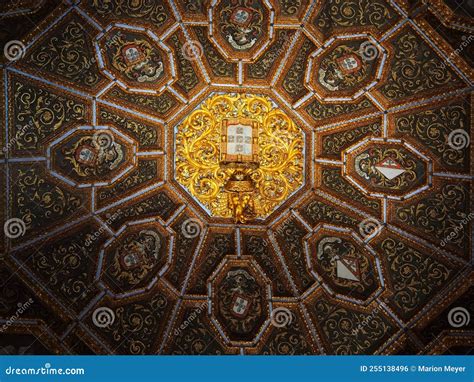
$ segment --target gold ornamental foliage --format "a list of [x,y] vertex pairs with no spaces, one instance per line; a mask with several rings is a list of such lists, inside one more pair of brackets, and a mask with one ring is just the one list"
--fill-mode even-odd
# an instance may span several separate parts
[[303,184],[304,139],[303,133],[299,128],[283,111],[279,109],[265,96],[245,94],[213,95],[186,118],[177,128],[176,140],[175,172],[177,181],[187,189],[201,204],[207,208],[212,216],[229,218],[233,215],[224,186],[235,170],[220,165],[221,129],[223,121],[228,119],[239,120],[252,120],[258,122],[258,155],[259,161],[257,169],[247,169],[246,173],[252,179],[255,189],[252,195],[256,218],[264,218]]

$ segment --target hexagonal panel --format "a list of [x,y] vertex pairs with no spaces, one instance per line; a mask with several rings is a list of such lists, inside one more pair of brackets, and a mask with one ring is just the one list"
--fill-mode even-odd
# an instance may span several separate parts
[[169,259],[169,234],[157,223],[140,225],[129,227],[110,243],[105,248],[100,270],[101,278],[110,290],[117,294],[123,294],[138,289],[142,289],[146,287],[155,279],[160,275]]
[[323,99],[327,100],[344,97],[347,99],[354,99],[359,97],[367,90],[375,86],[381,76],[381,72],[382,58],[385,54],[384,49],[373,39],[367,36],[361,36],[357,38],[336,38],[330,45],[319,50],[310,58],[309,86]]
[[311,273],[318,279],[326,283],[335,293],[343,295],[350,298],[355,298],[361,300],[367,300],[377,289],[379,285],[379,279],[374,259],[368,253],[354,238],[347,234],[327,229],[323,229],[317,231],[308,241],[307,248]]
[[104,126],[94,128],[85,126],[77,128],[72,134],[65,134],[54,142],[49,150],[52,157],[51,161],[52,173],[71,184],[83,186],[98,186],[112,183],[119,177],[127,172],[135,162],[134,157],[135,148],[130,140],[112,129]]
[[170,50],[162,42],[158,41],[155,35],[150,32],[134,31],[128,28],[113,27],[106,32],[99,40],[98,47],[98,51],[101,57],[101,67],[105,74],[112,78],[118,79],[120,85],[128,90],[142,92],[147,89],[151,92],[156,93],[161,93],[167,84],[171,84],[175,79],[175,71],[173,59]]
[[211,300],[211,314],[214,324],[226,334],[226,339],[234,346],[254,346],[256,337],[263,331],[269,318],[269,291],[266,286],[269,281],[251,257],[227,256],[223,263],[209,279],[209,288]]
[[210,21],[211,27],[209,31],[210,38],[215,42],[218,47],[230,61],[253,61],[262,53],[264,48],[270,43],[273,36],[273,25],[270,24],[270,20],[273,19],[274,11],[270,4],[264,0],[254,0],[250,1],[242,0],[219,0],[216,5],[211,5],[211,13],[212,17]]
[[362,189],[374,196],[388,195],[399,198],[422,187],[427,183],[429,164],[427,158],[414,151],[414,149],[406,144],[394,142],[385,142],[380,139],[373,138],[368,140],[363,144],[351,149],[347,150],[346,159],[344,169],[344,175],[354,182]]
[[187,191],[190,195],[214,217],[232,218],[240,224],[265,218],[302,186],[304,177],[304,133],[292,120],[267,97],[247,94],[213,95],[205,101],[180,124],[176,127],[175,138],[175,178]]

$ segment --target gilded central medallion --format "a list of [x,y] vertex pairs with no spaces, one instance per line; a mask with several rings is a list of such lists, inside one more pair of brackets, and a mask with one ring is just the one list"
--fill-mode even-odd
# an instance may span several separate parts
[[223,94],[210,97],[187,117],[177,128],[175,144],[175,174],[177,181],[215,217],[232,218],[239,223],[265,218],[303,184],[304,162],[304,141],[303,132],[283,111],[279,109],[265,96],[244,94]]

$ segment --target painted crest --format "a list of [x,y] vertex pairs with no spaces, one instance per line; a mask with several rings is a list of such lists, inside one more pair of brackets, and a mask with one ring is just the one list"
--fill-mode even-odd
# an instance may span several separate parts
[[235,294],[233,299],[231,313],[235,316],[239,318],[243,318],[247,316],[247,312],[248,313],[251,306],[251,300],[246,296],[236,293],[238,294]]
[[232,12],[230,21],[236,25],[239,25],[243,27],[247,27],[251,22],[254,11],[252,9],[244,7],[238,7]]
[[109,272],[111,276],[115,278],[118,282],[125,283],[129,285],[135,285],[141,282],[157,265],[161,259],[161,249],[163,245],[161,235],[156,231],[152,229],[146,229],[132,234],[126,237],[115,250],[114,257]]
[[87,144],[83,144],[83,145],[78,146],[75,152],[75,158],[77,162],[78,163],[87,166],[93,166],[96,162],[99,151],[96,147]]
[[342,44],[333,49],[329,54],[322,59],[318,71],[318,81],[323,87],[332,92],[337,91],[345,91],[355,89],[368,79],[369,75],[369,67],[373,64],[364,60],[358,45]]
[[355,54],[347,54],[337,59],[337,62],[343,74],[347,75],[359,72],[362,68],[362,62],[360,58]]
[[143,254],[140,250],[136,250],[128,253],[123,253],[119,259],[121,264],[124,269],[129,270],[131,269],[140,267],[143,263],[144,261]]
[[353,257],[346,256],[346,257],[336,260],[336,274],[338,278],[354,281],[360,281],[360,275],[359,262],[357,258]]
[[399,163],[391,158],[385,158],[375,165],[375,168],[383,175],[388,179],[391,180],[397,177],[402,174],[406,171]]
[[250,119],[241,118],[239,119],[224,119],[222,123],[221,134],[221,162],[230,162],[234,161],[241,162],[258,162],[258,130],[259,126],[257,122]]
[[140,46],[134,43],[132,44],[128,44],[124,46],[121,50],[121,52],[123,56],[123,61],[127,66],[131,67],[140,63],[144,61],[146,57],[146,53],[144,49]]
[[385,189],[396,190],[402,192],[417,185],[423,179],[425,172],[422,162],[418,161],[404,149],[379,147],[374,147],[357,155],[354,160],[354,168],[357,174],[371,186],[381,189]]
[[245,51],[249,50],[256,44],[258,39],[262,36],[264,25],[264,15],[261,9],[257,6],[257,2],[250,4],[250,2],[242,0],[237,1],[233,0],[225,3],[227,4],[220,10],[220,20],[219,27],[222,34],[231,46],[238,51]]
[[244,335],[249,334],[254,330],[263,312],[263,296],[259,285],[254,277],[245,269],[239,268],[235,268],[229,271],[219,287],[219,297],[218,301],[219,307],[219,313],[223,322],[228,330],[235,334],[239,333]]
[[121,164],[124,160],[124,151],[122,146],[118,143],[114,141],[112,135],[106,132],[98,132],[98,133],[81,137],[78,141],[73,144],[71,148],[64,150],[64,159],[71,164],[75,173],[81,177],[97,177],[107,175]]
[[356,288],[360,293],[368,287],[374,285],[373,277],[368,275],[370,268],[370,262],[358,251],[356,246],[350,241],[344,238],[332,236],[325,236],[317,243],[316,250],[317,266],[320,271],[331,278],[335,285],[342,287]]
[[164,66],[162,57],[158,49],[154,48],[147,40],[124,35],[124,33],[118,32],[106,44],[113,67],[121,73],[125,75],[127,79],[141,83],[154,82],[161,78],[164,72]]

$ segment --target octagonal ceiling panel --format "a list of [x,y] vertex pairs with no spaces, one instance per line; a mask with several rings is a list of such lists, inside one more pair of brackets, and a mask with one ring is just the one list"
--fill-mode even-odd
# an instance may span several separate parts
[[382,141],[378,138],[372,138],[367,141],[363,141],[348,150],[345,155],[345,165],[344,173],[347,178],[370,195],[397,198],[414,194],[427,187],[431,174],[431,164],[426,157],[400,142],[395,141],[387,142]]
[[337,39],[328,46],[320,49],[312,56],[309,77],[310,77],[309,86],[325,100],[338,100],[342,99],[351,100],[356,99],[363,95],[366,91],[376,85],[381,76],[384,62],[386,58],[386,54],[384,50],[374,39],[367,36],[362,36],[355,38],[351,38]]
[[76,132],[70,136],[62,137],[55,141],[50,149],[52,173],[57,175],[63,179],[68,179],[74,184],[89,185],[93,184],[98,185],[103,185],[111,183],[133,167],[136,149],[133,141],[125,139],[118,134],[111,131],[109,128],[101,126],[96,129],[89,127],[81,127],[77,128]]
[[304,164],[303,153],[305,145],[303,131],[267,97],[248,94],[224,94],[211,96],[177,126],[175,138],[175,175],[178,182],[194,198],[203,205],[211,216],[229,218],[241,223],[265,218],[302,186],[304,177]]
[[104,282],[108,290],[114,293],[125,294],[151,287],[162,273],[166,270],[165,266],[169,261],[170,248],[169,247],[169,234],[158,224],[146,224],[144,225],[132,226],[123,231],[117,239],[111,242],[109,241],[105,247],[102,257],[100,273],[102,282]]
[[219,0],[211,4],[209,14],[210,18],[209,23],[211,27],[209,30],[209,37],[218,47],[225,56],[231,61],[253,61],[258,58],[273,37],[273,29],[274,9],[268,0],[254,0],[250,1],[242,0]]
[[98,38],[97,52],[100,58],[102,71],[111,78],[117,80],[118,83],[126,89],[133,91],[141,91],[149,89],[151,93],[161,93],[166,86],[174,81],[176,77],[176,72],[173,57],[169,48],[159,41],[154,34],[150,32],[134,31],[130,29],[113,27]]
[[211,277],[209,283],[211,303],[210,309],[212,318],[217,328],[223,331],[226,340],[235,346],[255,346],[257,342],[257,336],[259,336],[269,320],[269,305],[270,291],[267,285],[269,280],[256,263],[250,257],[240,258],[228,256]]
[[8,320],[25,297],[38,304],[0,334],[1,350],[16,354],[30,344],[30,352],[68,354],[371,354],[461,353],[473,345],[473,320],[455,329],[448,320],[453,309],[472,310],[473,187],[472,152],[473,80],[472,9],[449,0],[431,2],[398,0],[300,1],[273,0],[155,1],[41,1],[26,9],[33,2],[8,0],[0,4],[1,43],[0,94],[2,128],[0,157],[2,284],[0,319]]
[[370,296],[376,292],[380,285],[380,277],[378,274],[375,260],[369,252],[349,235],[334,231],[326,230],[319,231],[308,240],[308,249],[309,261],[311,265],[311,271],[315,278],[324,280],[324,282],[332,291],[349,299],[367,300]]

